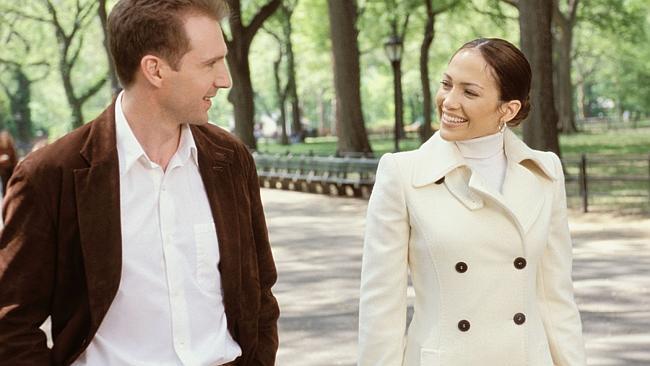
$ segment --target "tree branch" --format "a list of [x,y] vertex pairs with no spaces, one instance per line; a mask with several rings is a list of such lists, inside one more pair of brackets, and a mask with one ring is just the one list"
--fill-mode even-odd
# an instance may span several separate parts
[[256,33],[261,27],[266,20],[277,10],[282,1],[283,0],[271,0],[266,4],[256,13],[251,22],[248,26],[244,27],[244,39],[246,46],[249,46],[253,38]]
[[3,58],[0,58],[0,64],[8,65],[16,67],[20,67],[21,65],[18,63],[16,61]]
[[577,11],[578,5],[580,1],[578,0],[570,0],[569,3],[569,15],[568,17],[569,21],[572,25],[576,23],[575,22],[577,17]]
[[82,49],[84,39],[83,34],[79,37],[79,41],[78,46],[71,57],[69,59],[65,59],[65,61],[70,67],[71,68],[75,65]]
[[23,12],[17,9],[13,8],[6,8],[8,9],[3,9],[4,12],[8,14],[13,14],[19,17],[44,23],[52,23],[51,19],[41,17]]
[[78,100],[80,104],[84,104],[86,101],[88,99],[97,93],[102,88],[104,84],[107,80],[107,76],[104,76],[98,80],[93,86],[86,90],[86,92],[81,95],[78,99]]
[[430,2],[430,1],[427,0],[426,3],[427,8],[427,12],[432,11],[433,16],[436,16],[449,10],[459,5],[462,2],[459,0],[457,0],[447,3],[439,8],[432,10],[433,8]]
[[56,9],[50,0],[44,0],[47,7],[51,17],[50,22],[56,29],[57,37],[59,37],[67,43],[71,42],[61,24],[58,19],[58,14]]
[[405,36],[409,21],[410,17],[410,13],[407,13],[401,28],[401,32],[399,33],[399,37],[404,41]]

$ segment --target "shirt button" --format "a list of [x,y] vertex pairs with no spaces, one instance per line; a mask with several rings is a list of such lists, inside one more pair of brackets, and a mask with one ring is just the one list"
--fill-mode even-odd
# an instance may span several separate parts
[[521,313],[518,313],[514,315],[513,320],[516,323],[514,324],[520,325],[524,324],[526,320],[525,314]]
[[466,263],[462,262],[458,262],[455,266],[456,271],[460,273],[464,273],[467,271],[468,267]]
[[515,268],[520,270],[525,268],[527,264],[527,262],[525,258],[521,257],[517,257],[514,261],[514,266]]
[[467,332],[470,328],[470,322],[466,320],[462,320],[458,322],[458,329],[463,332]]

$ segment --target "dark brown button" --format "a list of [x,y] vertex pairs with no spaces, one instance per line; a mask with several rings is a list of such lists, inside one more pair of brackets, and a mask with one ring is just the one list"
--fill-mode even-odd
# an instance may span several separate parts
[[522,313],[518,313],[514,315],[513,319],[516,325],[523,325],[521,324],[525,323],[526,319],[525,315]]
[[470,328],[470,322],[466,320],[461,320],[460,322],[459,320],[458,326],[459,330],[463,332],[467,332]]
[[517,257],[514,261],[514,267],[520,270],[525,268],[527,264],[527,262],[525,258],[521,257]]
[[464,273],[467,271],[468,267],[466,263],[462,262],[458,262],[455,266],[456,271],[460,273]]

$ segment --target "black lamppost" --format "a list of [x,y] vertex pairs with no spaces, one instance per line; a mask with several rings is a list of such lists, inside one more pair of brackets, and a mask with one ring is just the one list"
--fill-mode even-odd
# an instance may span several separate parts
[[401,81],[401,60],[403,44],[401,39],[398,35],[393,34],[384,45],[385,51],[391,63],[394,77],[394,93],[395,115],[394,138],[394,150],[399,152],[399,139],[401,136],[403,125],[403,107]]

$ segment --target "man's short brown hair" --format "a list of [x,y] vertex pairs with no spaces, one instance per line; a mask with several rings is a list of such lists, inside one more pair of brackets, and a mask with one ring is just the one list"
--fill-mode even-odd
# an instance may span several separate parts
[[174,70],[177,70],[182,57],[190,48],[189,40],[184,29],[184,18],[187,14],[194,13],[208,16],[220,21],[228,16],[229,10],[225,0],[120,0],[113,8],[108,18],[107,30],[108,38],[108,47],[116,69],[117,75],[123,87],[127,87],[132,84],[141,60],[146,54],[153,54],[166,60]]

